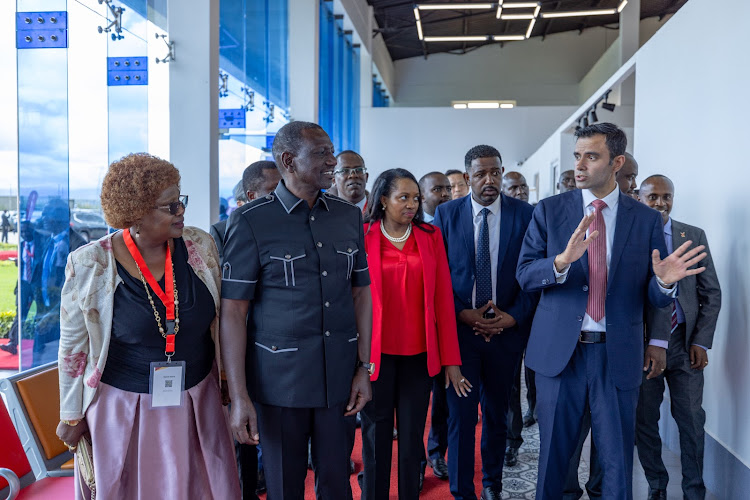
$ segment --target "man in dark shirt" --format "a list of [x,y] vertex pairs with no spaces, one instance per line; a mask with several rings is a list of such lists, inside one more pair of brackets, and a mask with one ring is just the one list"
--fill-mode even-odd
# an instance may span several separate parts
[[[234,196],[237,206],[240,207],[252,200],[265,196],[273,190],[279,182],[281,178],[278,170],[274,162],[270,161],[257,161],[248,166],[244,171],[240,183],[234,188]],[[217,245],[220,257],[223,256],[223,241],[226,231],[227,220],[222,220],[211,226],[211,233]]]
[[271,498],[303,498],[308,437],[311,441],[317,488],[323,498],[342,499],[349,496],[348,455],[345,416],[355,415],[371,398],[369,365],[372,311],[361,211],[350,203],[320,191],[331,185],[336,164],[331,140],[319,125],[295,121],[281,128],[274,139],[273,154],[283,179],[272,193],[232,213],[226,234],[222,272],[221,347],[232,405],[230,422],[235,438],[242,443],[257,444],[262,434],[264,462],[268,492]]

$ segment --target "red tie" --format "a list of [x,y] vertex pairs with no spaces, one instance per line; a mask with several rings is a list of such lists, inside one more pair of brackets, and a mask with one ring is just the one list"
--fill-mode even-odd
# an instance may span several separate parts
[[603,208],[607,206],[605,202],[597,199],[592,203],[595,208],[595,217],[589,229],[589,234],[596,230],[600,231],[598,237],[592,241],[588,248],[589,276],[589,291],[587,307],[587,313],[595,322],[599,322],[605,315],[605,301],[607,285],[607,247],[606,228],[602,212]]

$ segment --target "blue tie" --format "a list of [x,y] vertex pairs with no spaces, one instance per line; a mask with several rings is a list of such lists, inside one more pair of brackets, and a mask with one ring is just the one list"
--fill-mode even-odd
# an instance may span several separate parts
[[484,208],[480,213],[482,216],[476,255],[476,291],[475,308],[479,308],[485,306],[492,298],[492,292],[491,261],[489,239],[488,216],[489,212],[489,208]]

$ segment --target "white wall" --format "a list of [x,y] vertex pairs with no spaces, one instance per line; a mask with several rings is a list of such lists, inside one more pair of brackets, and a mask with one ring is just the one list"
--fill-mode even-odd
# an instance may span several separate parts
[[[707,415],[706,431],[750,467],[750,389],[750,264],[750,206],[747,201],[750,172],[747,167],[746,143],[750,130],[747,119],[750,114],[750,101],[743,98],[750,76],[746,50],[750,41],[745,21],[750,15],[750,3],[737,0],[691,0],[642,48],[637,57],[635,128],[635,155],[639,159],[640,177],[657,172],[668,175],[676,183],[674,218],[705,228],[722,287],[723,303],[713,348],[709,353],[710,363],[706,370],[705,408]],[[729,15],[717,17],[715,12],[725,12]],[[698,36],[699,33],[714,33],[714,36]]]
[[362,109],[361,120],[361,153],[365,159],[370,175],[370,184],[382,170],[399,167],[409,170],[417,177],[434,170],[463,169],[463,161],[466,151],[477,144],[488,144],[498,148],[502,155],[506,167],[514,168],[517,162],[524,160],[552,133],[557,125],[573,111],[573,107],[521,107],[509,110],[456,110],[450,107],[432,108],[406,108],[393,107]]

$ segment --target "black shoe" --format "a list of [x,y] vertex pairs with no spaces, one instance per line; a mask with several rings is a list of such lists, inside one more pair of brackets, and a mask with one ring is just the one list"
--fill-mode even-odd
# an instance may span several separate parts
[[357,428],[361,428],[362,421],[360,412],[359,411],[356,415],[355,420],[355,427]]
[[481,500],[501,500],[501,493],[502,489],[497,487],[490,486],[483,488],[481,495]]
[[313,465],[311,451],[311,444],[309,440],[308,443],[308,450],[307,467],[309,470],[313,470]]
[[363,477],[364,473],[365,472],[361,471],[357,474],[357,481],[361,491],[363,490]]
[[518,448],[507,447],[505,453],[504,462],[505,466],[510,467],[517,465],[518,461]]
[[434,475],[439,479],[444,480],[448,480],[448,471],[447,464],[445,460],[441,455],[437,457],[428,460],[428,464],[432,467]]
[[537,422],[537,419],[535,418],[533,409],[529,409],[525,415],[523,417],[523,427],[529,427],[533,425]]
[[422,492],[425,474],[423,469],[420,473],[419,478],[419,492]]
[[266,488],[266,483],[264,471],[263,469],[259,469],[258,474],[257,484],[256,491],[256,495],[259,495],[265,492],[266,492],[267,486]]
[[648,500],[667,500],[667,494],[666,489],[653,489],[649,488]]
[[6,345],[0,345],[0,350],[7,352],[12,355],[16,355],[17,353],[17,349],[16,345],[8,344]]
[[396,428],[393,428],[393,432],[392,436],[393,440],[397,440],[398,438],[398,432]]
[[350,458],[349,463],[349,473],[350,475],[354,474],[355,470],[355,463]]

